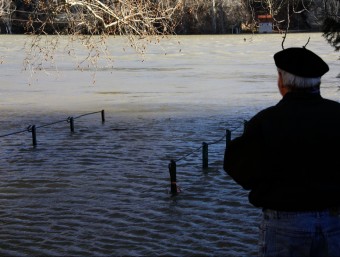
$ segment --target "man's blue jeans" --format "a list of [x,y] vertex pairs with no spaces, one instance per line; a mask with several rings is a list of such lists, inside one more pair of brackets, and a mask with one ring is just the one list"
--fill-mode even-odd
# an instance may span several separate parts
[[270,210],[264,210],[262,222],[260,226],[259,256],[283,256],[287,257],[292,256],[320,256],[324,257],[329,256],[340,256],[340,209],[330,209],[330,210],[318,212],[285,212]]

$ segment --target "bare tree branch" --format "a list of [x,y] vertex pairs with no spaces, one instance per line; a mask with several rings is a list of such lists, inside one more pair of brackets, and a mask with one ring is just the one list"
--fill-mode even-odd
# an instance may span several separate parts
[[[26,57],[24,63],[24,68],[33,74],[38,71],[46,69],[47,66],[56,65],[52,55],[58,47],[58,36],[63,35],[67,35],[71,44],[75,40],[81,43],[87,49],[88,53],[77,65],[80,70],[83,69],[84,65],[97,67],[99,59],[110,56],[106,51],[106,40],[109,36],[122,35],[128,38],[131,46],[139,53],[143,54],[148,43],[159,38],[173,33],[176,25],[175,15],[181,5],[181,0],[172,1],[136,0],[64,0],[51,2],[47,5],[43,0],[27,0],[32,7],[33,11],[28,14],[28,19],[26,23],[27,31],[32,35],[30,43],[26,43]],[[68,53],[72,52],[72,47],[64,47]],[[109,61],[113,61],[109,57]]]

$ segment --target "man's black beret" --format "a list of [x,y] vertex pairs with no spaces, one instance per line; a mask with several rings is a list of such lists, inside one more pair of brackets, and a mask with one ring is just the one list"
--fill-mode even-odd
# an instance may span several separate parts
[[276,53],[274,56],[275,63],[277,67],[285,71],[298,76],[302,77],[313,78],[320,77],[330,70],[329,69],[328,65],[317,55],[311,51],[305,48],[300,48],[294,47],[292,48],[288,48]]

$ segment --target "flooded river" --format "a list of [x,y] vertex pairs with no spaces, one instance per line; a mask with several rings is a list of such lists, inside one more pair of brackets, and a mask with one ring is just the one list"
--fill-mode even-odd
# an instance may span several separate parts
[[[272,55],[281,49],[282,34],[262,35],[184,36],[165,39],[159,44],[151,45],[144,56],[139,56],[126,46],[122,38],[109,38],[108,47],[114,61],[113,66],[78,70],[68,57],[56,54],[56,67],[35,74],[23,70],[25,36],[0,35],[0,109],[0,154],[0,256],[239,256],[255,256],[257,252],[257,238],[260,210],[252,207],[248,202],[247,195],[222,169],[225,129],[231,129],[233,138],[243,132],[243,123],[258,111],[277,102],[280,98],[276,88],[276,71]],[[324,76],[322,83],[322,95],[339,101],[340,69],[339,55],[325,42],[320,33],[288,35],[284,46],[303,46],[311,37],[308,47],[326,60],[332,70]],[[170,180],[168,167],[170,160],[177,160],[177,181],[182,191],[176,196],[170,195]],[[213,143],[209,145],[209,168],[202,169],[202,142]],[[25,130],[32,125],[36,126],[37,145],[33,148],[31,132]],[[69,117],[77,117],[74,121],[74,133],[70,131]],[[100,110],[105,110],[105,123],[101,119]]]

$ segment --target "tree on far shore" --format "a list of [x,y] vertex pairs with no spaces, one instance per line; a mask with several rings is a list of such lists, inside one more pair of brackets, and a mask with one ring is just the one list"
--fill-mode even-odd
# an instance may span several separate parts
[[325,12],[325,18],[323,22],[323,35],[327,41],[331,46],[335,48],[335,52],[340,50],[340,0],[324,0]]
[[303,31],[317,31],[321,28],[323,35],[329,44],[337,51],[339,51],[340,45],[340,0],[308,0],[310,1],[302,0],[243,0],[248,7],[249,12],[251,12],[253,18],[252,22],[256,25],[258,15],[262,14],[271,15],[273,22],[273,27],[280,32],[288,32],[292,30]]
[[181,5],[181,0],[163,0],[159,2],[151,0],[35,0],[16,0],[18,8],[12,16],[12,23],[19,24],[24,28],[24,33],[29,35],[25,48],[26,52],[26,57],[24,61],[24,68],[33,74],[40,70],[44,70],[46,66],[54,63],[54,54],[58,50],[60,37],[58,36],[68,35],[69,44],[63,50],[71,55],[75,52],[72,45],[74,41],[80,42],[88,51],[88,55],[78,62],[79,69],[83,68],[79,66],[96,66],[101,58],[106,58],[108,62],[112,62],[110,55],[107,51],[106,43],[108,36],[126,36],[130,45],[139,53],[144,53],[147,45],[154,41],[156,42],[163,37],[174,33],[176,22],[175,15]]

